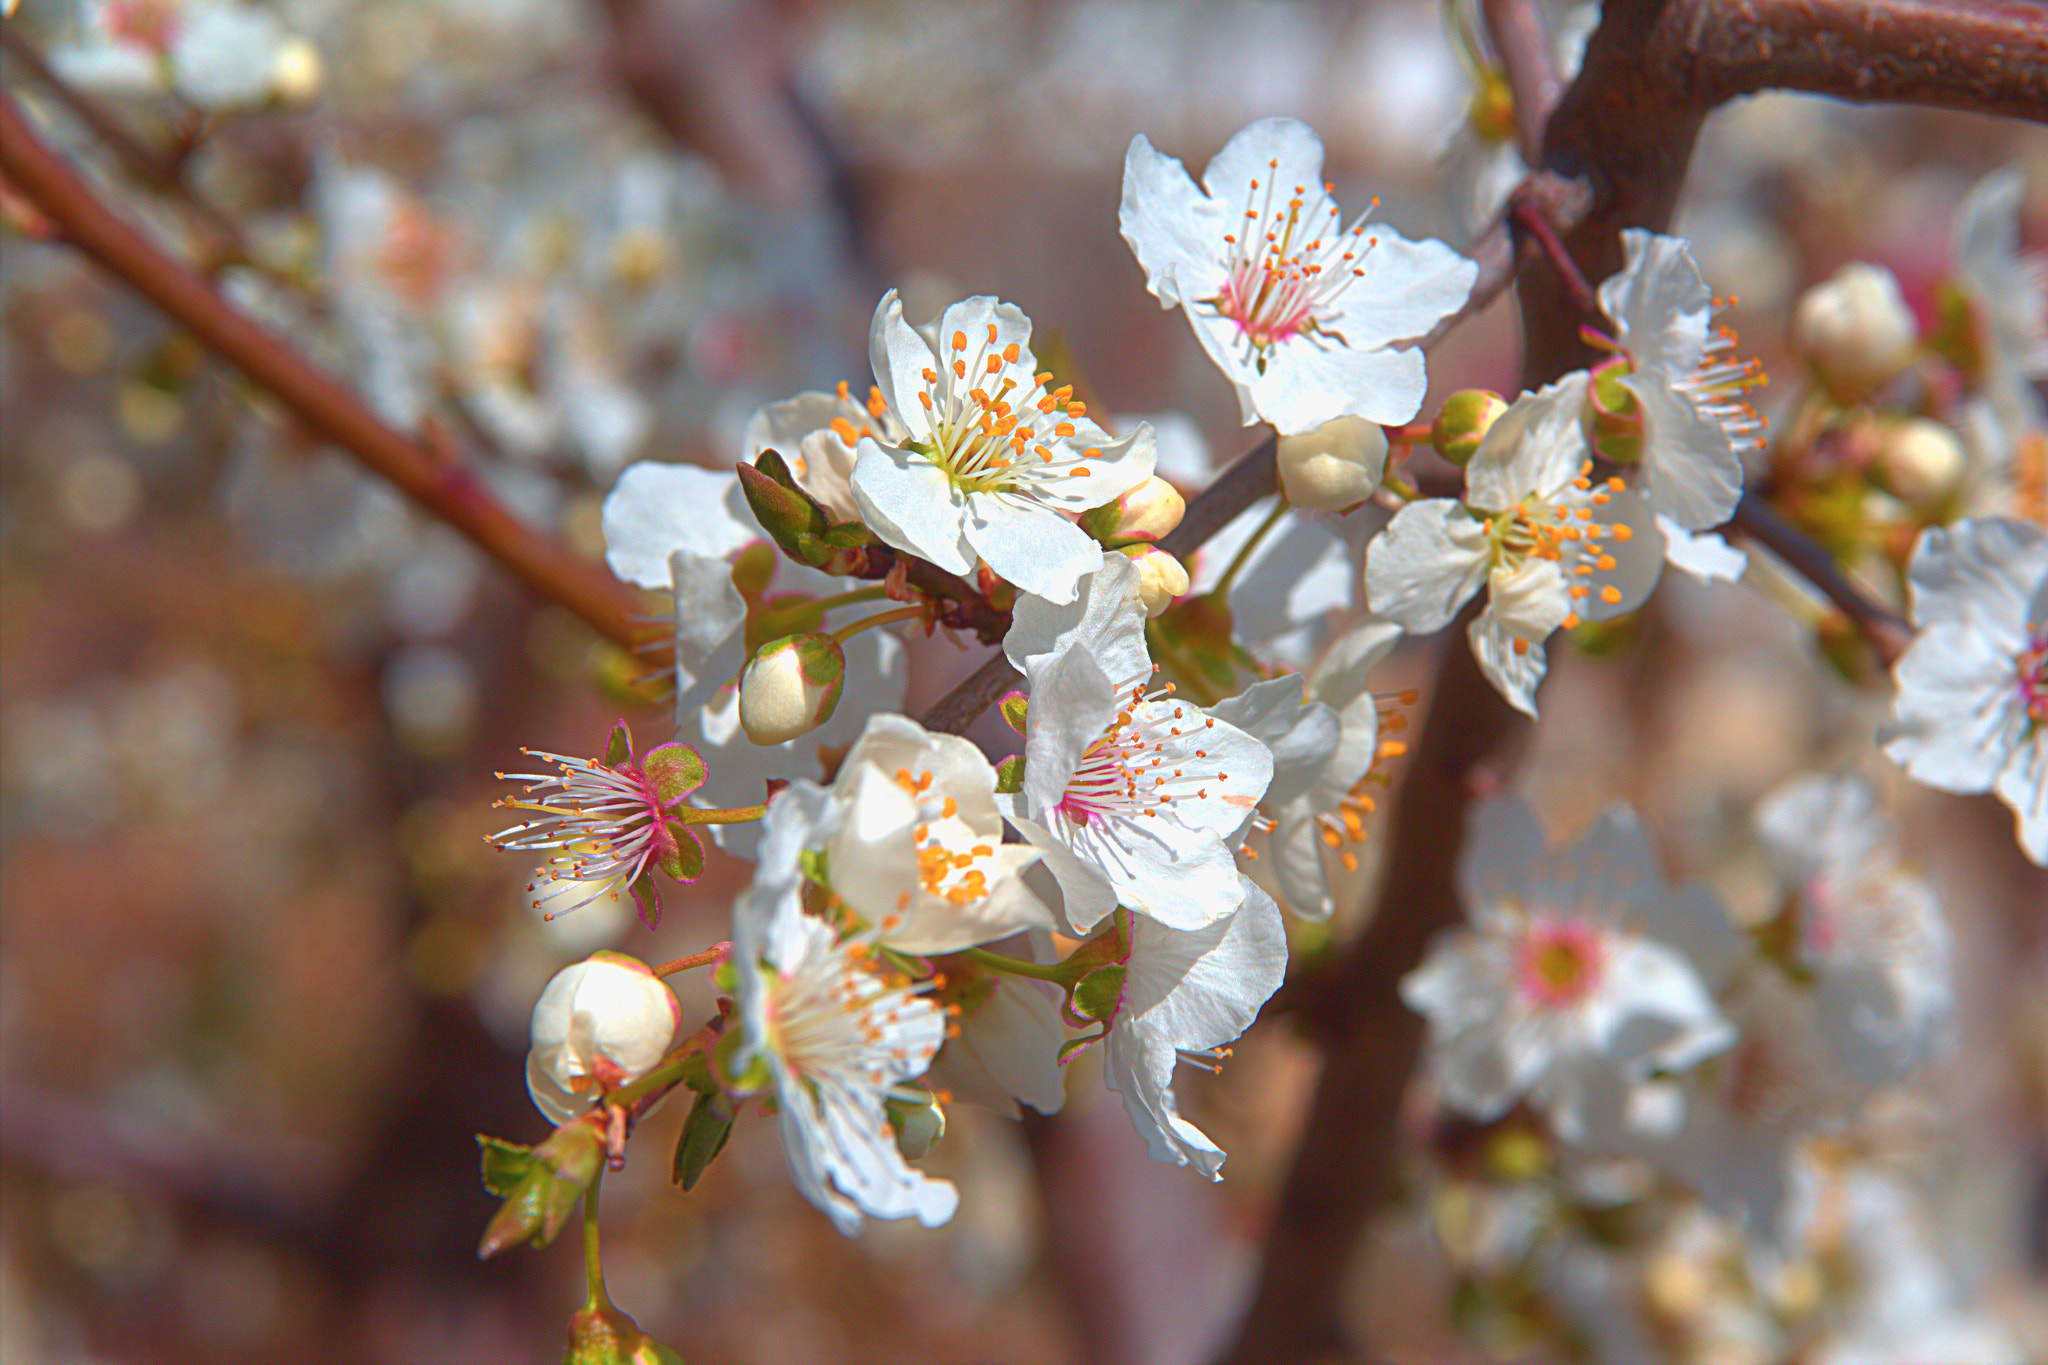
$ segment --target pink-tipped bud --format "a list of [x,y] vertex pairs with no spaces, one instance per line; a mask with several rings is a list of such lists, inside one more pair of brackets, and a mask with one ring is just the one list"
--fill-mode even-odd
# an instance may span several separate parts
[[1175,599],[1189,590],[1190,580],[1187,570],[1176,557],[1150,544],[1139,544],[1117,550],[1132,560],[1139,572],[1138,590],[1140,598],[1148,617],[1156,617],[1165,612]]
[[1431,428],[1431,442],[1438,454],[1446,461],[1462,468],[1469,463],[1492,424],[1507,410],[1509,405],[1499,394],[1484,390],[1462,390],[1451,395],[1444,403]]
[[1277,445],[1278,475],[1283,494],[1292,505],[1306,510],[1335,511],[1355,506],[1373,495],[1384,473],[1389,444],[1382,427],[1352,414],[1330,420],[1308,432],[1280,436]]
[[1132,542],[1157,540],[1177,527],[1185,512],[1185,499],[1173,486],[1156,475],[1113,501],[1088,510],[1079,518],[1082,528],[1105,545],[1118,546]]
[[681,1006],[668,986],[643,962],[623,954],[604,950],[557,973],[545,987],[533,1010],[526,1071],[529,1093],[537,1107],[557,1125],[571,1121],[611,1091],[628,1084],[654,1068],[667,1055],[681,1021]]
[[1918,339],[1916,322],[1891,271],[1880,266],[1851,262],[1827,280],[1808,289],[1799,299],[1792,319],[1791,338],[1794,348],[1838,398],[1852,402],[1865,396],[1911,362]]
[[746,669],[740,685],[739,718],[747,737],[756,745],[773,745],[807,734],[830,719],[839,700],[844,680],[845,658],[839,641],[829,634],[809,633],[784,637],[761,646]]

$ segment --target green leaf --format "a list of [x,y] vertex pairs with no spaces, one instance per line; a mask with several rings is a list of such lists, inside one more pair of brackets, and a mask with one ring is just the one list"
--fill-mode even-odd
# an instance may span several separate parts
[[672,742],[660,745],[649,752],[642,761],[641,768],[658,800],[664,808],[676,805],[702,785],[708,775],[707,767],[698,752],[684,744]]
[[996,779],[995,792],[1005,794],[1013,794],[1021,792],[1023,788],[1024,768],[1025,760],[1023,754],[1006,756],[996,767]]
[[518,1185],[532,1168],[532,1147],[478,1134],[476,1139],[480,1149],[481,1173],[486,1189],[501,1199],[510,1198]]
[[646,871],[630,886],[630,893],[640,917],[649,928],[657,927],[660,919],[660,902],[659,891],[651,871]]
[[502,1206],[487,1226],[478,1250],[480,1260],[525,1242],[544,1247],[559,1233],[604,1159],[603,1141],[592,1124],[577,1122],[561,1128],[531,1152],[528,1169],[513,1185]]
[[1087,973],[1074,986],[1070,995],[1070,1006],[1074,1013],[1087,1020],[1100,1021],[1109,1019],[1120,1006],[1127,969],[1124,963],[1112,962]]
[[625,721],[621,718],[611,732],[608,741],[605,759],[605,764],[610,767],[617,767],[629,761],[632,756],[632,743],[630,733]]
[[1025,735],[1028,715],[1028,697],[1024,692],[1014,690],[1002,697],[996,705],[1002,720],[1020,736]]
[[734,1113],[731,1101],[719,1090],[699,1094],[683,1125],[673,1158],[672,1179],[686,1192],[692,1189],[704,1172],[725,1146],[733,1127]]
[[704,869],[704,854],[701,845],[691,830],[679,821],[669,821],[666,828],[676,844],[675,850],[662,856],[660,865],[663,873],[673,880],[691,884],[701,877]]
[[793,558],[809,562],[801,550],[800,539],[803,535],[818,536],[827,528],[823,510],[796,487],[780,457],[771,451],[763,451],[756,465],[738,464],[737,469],[743,491],[756,519],[778,547]]
[[1106,1035],[1106,1031],[1089,1034],[1068,1040],[1059,1048],[1056,1058],[1058,1065],[1065,1065],[1075,1056],[1090,1046],[1101,1041]]

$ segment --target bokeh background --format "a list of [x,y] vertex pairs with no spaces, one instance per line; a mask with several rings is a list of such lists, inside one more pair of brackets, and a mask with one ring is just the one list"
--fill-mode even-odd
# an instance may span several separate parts
[[[595,754],[614,718],[664,738],[658,683],[291,423],[186,337],[16,213],[0,246],[0,556],[0,852],[0,1360],[15,1362],[508,1362],[550,1359],[582,1286],[576,1238],[479,1265],[473,1247],[494,1203],[476,1180],[474,1133],[533,1141],[545,1131],[520,1079],[528,1008],[552,971],[599,945],[662,960],[721,939],[744,867],[718,856],[652,931],[601,904],[544,925],[527,902],[528,871],[484,843],[520,746]],[[727,462],[759,402],[865,375],[865,321],[881,288],[900,284],[916,313],[978,291],[1019,302],[1068,357],[1097,411],[1159,420],[1170,460],[1190,484],[1252,442],[1179,316],[1160,312],[1115,230],[1122,152],[1135,131],[1196,166],[1250,118],[1291,113],[1319,127],[1342,202],[1375,196],[1407,235],[1470,241],[1500,172],[1464,124],[1471,86],[1443,7],[1428,0],[803,4],[541,0],[286,0],[266,8],[295,40],[294,84],[256,108],[201,112],[177,94],[92,84],[99,5],[26,0],[7,22],[155,147],[189,147],[188,181],[238,225],[261,268],[225,267],[223,285],[406,423],[427,420],[524,517],[596,557],[601,496],[631,458]],[[1154,1164],[1082,1062],[1066,1113],[1025,1123],[960,1108],[932,1166],[960,1182],[961,1215],[938,1232],[883,1225],[848,1243],[792,1191],[771,1125],[748,1121],[693,1195],[665,1179],[680,1103],[650,1119],[605,1195],[611,1292],[642,1325],[700,1362],[1195,1363],[1222,1339],[1240,1306],[1317,1065],[1314,1043],[1279,1016],[1260,1023],[1218,1080],[1183,1071],[1183,1105],[1232,1154],[1220,1187]],[[1620,797],[1639,804],[1678,869],[1714,880],[1741,913],[1767,914],[1768,882],[1739,833],[1756,796],[1802,767],[1862,762],[1882,699],[1841,679],[1811,646],[1812,603],[1766,572],[1741,589],[1671,584],[1630,648],[1606,659],[1565,653],[1519,779],[1565,825]],[[2048,886],[2019,860],[2003,810],[1894,786],[1913,856],[1943,892],[1960,942],[1961,1040],[1886,1119],[1932,1177],[1943,1245],[2048,1359]],[[1750,347],[1778,369],[1790,300],[1848,258],[1883,260],[1926,309],[1958,197],[1986,169],[2018,162],[2033,184],[2030,237],[2048,239],[2048,138],[1998,121],[1766,96],[1718,113],[1699,148],[1680,221]],[[1355,1317],[1396,1361],[1487,1359],[1458,1333],[1458,1259],[1417,1158],[1416,1178],[1353,1268]],[[12,53],[7,87],[92,167],[128,214],[189,245],[190,218],[119,170]],[[1499,304],[1431,356],[1436,391],[1514,383],[1513,307]],[[915,655],[913,712],[980,661],[940,640]],[[1396,658],[1386,687],[1426,677],[1426,644]],[[1356,931],[1370,866],[1327,933]],[[686,1012],[709,1011],[708,984],[683,980]]]

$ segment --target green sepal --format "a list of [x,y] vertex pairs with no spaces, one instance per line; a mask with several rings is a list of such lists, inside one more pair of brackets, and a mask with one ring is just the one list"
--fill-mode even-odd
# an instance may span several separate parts
[[798,854],[799,868],[806,879],[818,886],[830,889],[829,860],[829,851],[824,849],[805,849]]
[[571,1317],[564,1365],[684,1365],[683,1356],[639,1330],[633,1319],[615,1307],[601,1306],[583,1308]]
[[1013,690],[1002,697],[996,704],[1000,717],[1020,737],[1025,734],[1028,715],[1028,696],[1020,690]]
[[734,1111],[730,1100],[719,1090],[699,1093],[682,1127],[672,1161],[672,1180],[686,1192],[691,1190],[726,1144],[734,1124]]
[[1094,1044],[1101,1041],[1106,1035],[1107,1030],[1071,1039],[1061,1045],[1056,1055],[1056,1063],[1061,1066],[1065,1065],[1074,1057]]
[[604,762],[606,766],[616,768],[630,761],[632,757],[632,742],[630,732],[625,721],[621,719],[615,725],[609,735]]
[[769,449],[762,452],[753,466],[742,462],[736,466],[744,495],[756,519],[777,546],[794,559],[808,563],[810,558],[802,552],[801,539],[807,536],[816,538],[828,527],[822,508],[799,489],[779,454]]
[[1070,993],[1068,1005],[1073,1014],[1087,1021],[1105,1021],[1114,1015],[1121,1004],[1127,968],[1123,962],[1112,962],[1090,971],[1076,982]]
[[525,1242],[544,1248],[562,1228],[604,1159],[603,1139],[591,1124],[579,1121],[561,1128],[529,1153],[527,1168],[505,1197],[505,1202],[487,1226],[477,1252],[481,1260]]
[[673,880],[684,883],[693,883],[702,876],[704,867],[704,853],[701,845],[691,830],[679,821],[670,820],[667,824],[667,832],[675,842],[675,847],[662,855],[659,865],[663,874]]
[[501,1200],[511,1198],[518,1185],[530,1171],[533,1163],[532,1147],[478,1134],[476,1140],[480,1149],[481,1176],[485,1187]]
[[1081,513],[1078,524],[1082,530],[1097,541],[1107,545],[1115,538],[1122,525],[1122,509],[1118,498]]
[[743,1096],[756,1094],[771,1088],[773,1083],[773,1071],[766,1056],[757,1052],[743,1069],[736,1066],[736,1055],[745,1043],[745,1031],[741,1029],[728,1029],[713,1048],[716,1071],[732,1093]]
[[946,1124],[944,1111],[929,1097],[918,1103],[892,1097],[885,1101],[885,1112],[895,1136],[899,1152],[907,1162],[921,1160],[944,1135]]
[[1020,794],[1023,789],[1025,757],[1019,753],[1004,758],[995,767],[996,779],[994,791],[1000,794]]
[[641,919],[649,928],[658,927],[661,907],[658,887],[653,876],[653,871],[644,871],[632,884],[629,891]]
[[1617,357],[1594,368],[1588,387],[1588,436],[1596,452],[1605,459],[1618,464],[1631,464],[1641,461],[1645,442],[1645,417],[1640,398],[1622,382],[1634,372],[1627,357]]
[[708,768],[697,751],[681,743],[671,742],[657,746],[646,755],[640,766],[658,802],[665,808],[677,805],[704,783],[708,775]]

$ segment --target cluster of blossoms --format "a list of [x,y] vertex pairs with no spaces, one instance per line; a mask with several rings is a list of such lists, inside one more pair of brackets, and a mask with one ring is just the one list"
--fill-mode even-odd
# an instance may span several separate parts
[[[1284,909],[1308,921],[1331,915],[1404,720],[1369,677],[1402,637],[1464,620],[1478,666],[1508,704],[1535,717],[1550,637],[1637,610],[1671,563],[1700,578],[1737,579],[1748,561],[1713,533],[1734,515],[1765,426],[1745,396],[1759,385],[1684,242],[1629,231],[1624,270],[1598,288],[1608,360],[1528,394],[1455,394],[1425,429],[1463,491],[1425,498],[1402,475],[1427,385],[1419,340],[1466,304],[1476,268],[1446,247],[1341,216],[1313,132],[1292,120],[1264,120],[1232,138],[1198,183],[1140,136],[1127,157],[1120,225],[1161,304],[1181,308],[1252,422],[1276,428],[1280,497],[1231,528],[1190,567],[1168,548],[1185,496],[1160,474],[1154,428],[1103,420],[1033,353],[1031,320],[994,297],[966,298],[919,326],[892,290],[872,315],[869,380],[768,405],[752,421],[735,471],[645,462],[624,470],[603,509],[612,570],[673,600],[674,740],[635,763],[626,744],[600,764],[559,758],[539,820],[500,836],[506,848],[558,850],[547,874],[605,895],[702,870],[693,825],[757,867],[714,962],[721,1014],[683,1044],[667,988],[631,961],[594,960],[557,979],[534,1017],[533,1093],[550,1118],[618,1132],[670,1087],[697,1091],[676,1168],[698,1172],[748,1106],[774,1113],[797,1187],[849,1235],[868,1218],[948,1220],[956,1191],[918,1168],[957,1100],[1058,1110],[1073,1060],[1091,1051],[1154,1157],[1218,1178],[1225,1155],[1176,1103],[1178,1064],[1215,1068],[1279,986],[1288,964]],[[1930,890],[1902,866],[1869,784],[1842,776],[1794,783],[1758,809],[1756,847],[1783,879],[1784,907],[1767,931],[1743,932],[1703,886],[1670,884],[1640,823],[1620,806],[1562,848],[1519,797],[1478,807],[1458,872],[1471,926],[1444,938],[1401,991],[1428,1023],[1440,1103],[1485,1124],[1526,1116],[1584,1160],[1638,1162],[1763,1237],[1794,1224],[1805,1134],[1829,1131],[1937,1046],[1949,1011],[1946,925]],[[1929,528],[1909,564],[1918,641],[1898,663],[1897,721],[1885,750],[1930,785],[1997,793],[2020,812],[2025,851],[2041,861],[2048,824],[2048,533],[2009,518]],[[999,704],[1022,748],[1001,761],[902,715],[907,630],[997,643],[1023,685]],[[1802,335],[1827,383],[1869,385],[1902,361],[1852,322],[1874,287],[1853,278],[1802,310]],[[1338,518],[1365,506],[1393,511],[1356,556]],[[2012,363],[1983,360],[2002,394]]]

